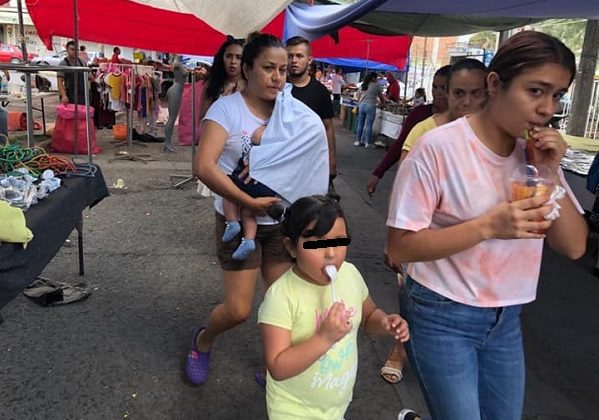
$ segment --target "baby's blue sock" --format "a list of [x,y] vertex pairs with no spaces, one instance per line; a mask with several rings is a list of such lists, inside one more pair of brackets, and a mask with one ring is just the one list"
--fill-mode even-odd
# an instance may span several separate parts
[[232,259],[239,261],[245,260],[249,255],[252,252],[256,249],[255,240],[242,238],[241,244],[237,248],[232,255]]
[[241,227],[239,222],[237,221],[228,221],[227,220],[225,229],[222,237],[222,241],[224,242],[228,242],[235,238],[240,232],[241,231]]

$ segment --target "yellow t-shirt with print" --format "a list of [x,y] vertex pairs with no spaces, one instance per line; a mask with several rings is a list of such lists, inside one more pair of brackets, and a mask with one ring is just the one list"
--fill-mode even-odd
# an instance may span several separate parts
[[116,101],[121,100],[121,94],[122,74],[117,75],[110,73],[105,80],[106,85],[110,87],[111,91],[111,96],[112,96],[111,100]]
[[[357,371],[357,332],[361,323],[363,302],[368,298],[368,289],[361,275],[355,266],[345,261],[339,269],[335,284],[337,299],[342,300],[349,311],[353,327],[349,333],[317,361],[300,374],[285,380],[277,381],[267,374],[266,398],[269,420],[315,419],[338,420],[342,419],[351,400]],[[290,269],[268,289],[258,315],[258,322],[290,330],[292,346],[306,341],[314,335],[332,304],[332,293],[330,285],[316,285],[302,279]]]
[[414,146],[419,138],[427,132],[437,127],[437,125],[434,119],[434,115],[428,118],[415,125],[407,136],[402,148],[402,150],[410,151]]

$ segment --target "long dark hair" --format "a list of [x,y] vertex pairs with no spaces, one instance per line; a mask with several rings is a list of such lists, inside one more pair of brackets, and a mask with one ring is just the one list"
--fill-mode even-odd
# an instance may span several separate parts
[[254,62],[259,55],[267,48],[284,48],[280,39],[273,35],[264,33],[254,32],[248,36],[247,42],[243,50],[241,61],[242,71],[242,77],[246,80],[248,79],[243,70],[244,64],[249,68],[253,68]]
[[244,40],[234,38],[228,35],[226,41],[221,46],[215,55],[209,78],[207,82],[208,85],[206,89],[207,95],[212,101],[216,101],[223,91],[227,75],[224,62],[224,56],[226,51],[229,46],[234,45],[244,46]]
[[524,31],[516,34],[508,39],[498,50],[488,67],[489,72],[494,72],[498,74],[501,81],[505,86],[509,85],[512,80],[527,69],[541,66],[545,64],[559,64],[568,70],[571,74],[570,83],[572,82],[576,73],[575,57],[571,50],[557,38],[541,32],[529,31]]
[[367,90],[371,82],[376,82],[377,80],[377,73],[373,72],[372,72],[368,74],[362,83],[361,88],[363,91]]

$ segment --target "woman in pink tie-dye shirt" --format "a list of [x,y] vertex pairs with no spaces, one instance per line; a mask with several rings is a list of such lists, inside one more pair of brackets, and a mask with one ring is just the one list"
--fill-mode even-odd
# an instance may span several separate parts
[[[524,391],[524,360],[519,316],[522,304],[535,300],[544,238],[553,249],[574,260],[585,253],[587,229],[580,207],[565,181],[559,165],[567,145],[557,131],[546,126],[575,76],[575,56],[561,41],[542,33],[526,31],[515,35],[503,44],[490,64],[487,79],[489,101],[481,111],[427,132],[410,153],[398,172],[390,202],[388,225],[387,254],[394,265],[410,263],[406,286],[402,294],[401,311],[411,327],[408,355],[419,377],[433,419],[521,419]],[[528,161],[547,167],[567,193],[559,202],[560,218],[552,221],[543,219],[552,209],[546,195],[510,202],[510,176]],[[526,158],[524,134],[531,132],[534,149]]]

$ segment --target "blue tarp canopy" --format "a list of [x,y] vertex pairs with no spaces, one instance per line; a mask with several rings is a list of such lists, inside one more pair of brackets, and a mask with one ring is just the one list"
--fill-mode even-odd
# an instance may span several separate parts
[[402,71],[395,66],[363,59],[343,58],[314,58],[314,60],[340,67],[345,72],[355,72],[364,70],[381,71],[392,71],[397,72]]
[[576,18],[599,19],[599,0],[455,0],[451,1],[443,0],[360,0],[349,4],[310,5],[294,1],[287,9],[285,22],[284,39],[298,35],[314,40],[329,34],[346,25],[350,25],[367,33],[382,35],[410,34],[420,36],[442,36],[459,35],[489,30],[504,30],[522,26],[547,18]]

